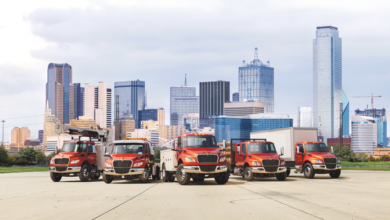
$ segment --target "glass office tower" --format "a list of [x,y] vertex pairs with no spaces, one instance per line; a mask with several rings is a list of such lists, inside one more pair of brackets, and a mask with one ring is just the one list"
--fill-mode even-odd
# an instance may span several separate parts
[[342,95],[343,111],[342,115],[343,133],[344,136],[348,136],[350,135],[349,130],[349,124],[350,126],[349,119],[349,101],[347,97],[344,92],[345,91],[342,91]]
[[183,125],[183,116],[188,114],[191,113],[199,113],[199,98],[196,94],[196,87],[180,86],[178,87],[170,87],[170,120],[171,125]]
[[232,101],[235,102],[239,102],[239,93],[237,92],[235,93],[233,93],[232,97]]
[[299,107],[298,110],[298,127],[312,127],[312,114],[311,107]]
[[242,102],[256,100],[265,104],[265,113],[274,113],[274,68],[270,67],[269,61],[265,65],[258,59],[258,55],[257,48],[255,48],[255,56],[254,60],[247,64],[243,60],[243,66],[239,68],[239,73],[238,77],[239,85],[239,101]]
[[[145,81],[135,80],[137,81],[123,81],[114,83],[114,95],[113,100],[115,108],[115,119],[120,119],[131,114],[136,123],[136,128],[138,128],[138,111],[145,109]],[[117,100],[118,102],[118,109],[117,106]]]
[[337,27],[329,26],[317,27],[316,34],[316,39],[313,40],[313,125],[319,129],[319,136],[326,140],[329,138],[335,138],[339,137],[340,131],[340,115],[342,99],[342,40],[339,36],[339,32]]

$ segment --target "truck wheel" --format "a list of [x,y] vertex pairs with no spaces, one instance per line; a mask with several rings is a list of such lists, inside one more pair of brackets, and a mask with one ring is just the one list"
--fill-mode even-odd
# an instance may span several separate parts
[[214,177],[215,181],[219,184],[224,184],[228,182],[230,174],[229,172],[227,172],[223,173],[215,174]]
[[91,180],[98,180],[100,178],[100,174],[101,173],[97,172],[93,175],[91,175]]
[[310,163],[306,163],[304,166],[304,175],[305,177],[310,179],[314,177],[315,175],[314,169],[313,168],[311,164]]
[[164,182],[168,182],[169,180],[169,175],[166,170],[165,165],[164,163],[162,173],[162,178]]
[[62,176],[61,174],[57,173],[50,172],[50,176],[53,182],[59,182],[61,180]]
[[114,177],[111,175],[107,175],[103,173],[103,181],[107,184],[111,183],[113,181]]
[[80,172],[79,173],[79,177],[80,181],[84,182],[89,180],[90,178],[91,172],[90,174],[90,169],[88,165],[83,165]]
[[180,164],[177,169],[176,174],[177,179],[180,185],[187,185],[190,181],[191,177],[190,174],[186,173],[184,170],[184,165],[182,164]]
[[339,178],[340,174],[341,174],[341,170],[334,170],[336,171],[331,171],[329,174],[331,178]]
[[287,172],[283,172],[285,173],[278,173],[275,175],[277,179],[277,180],[282,181],[284,181],[285,180],[287,176]]
[[287,168],[287,172],[286,173],[287,175],[285,176],[289,177],[291,171],[290,168]]
[[245,168],[244,172],[244,176],[245,180],[250,181],[252,181],[254,179],[254,175],[250,167],[246,167],[248,168]]
[[156,168],[156,179],[159,180],[161,179],[161,175],[160,168],[158,165]]
[[144,183],[148,182],[149,176],[149,172],[148,168],[145,168],[143,174],[141,175],[139,175],[139,180],[143,183]]

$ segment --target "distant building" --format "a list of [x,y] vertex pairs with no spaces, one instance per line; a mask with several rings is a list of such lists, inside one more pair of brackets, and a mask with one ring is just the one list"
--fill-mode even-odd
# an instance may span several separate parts
[[[328,147],[340,145],[340,138],[328,138],[327,141],[327,145]],[[349,147],[350,150],[351,148],[351,138],[343,138],[343,146],[345,146]]]
[[[47,137],[47,143],[46,154],[54,153],[57,146],[59,150],[61,150],[64,142],[68,141],[77,140],[79,139],[79,135],[50,135],[48,136]],[[85,137],[81,137],[81,140],[89,140],[89,138]]]
[[197,128],[192,131],[192,133],[207,134],[209,134],[214,135],[215,131],[215,129],[213,129],[210,127],[205,127],[201,129],[199,129]]
[[165,125],[163,126],[159,126],[159,137],[167,140],[171,140],[175,139],[180,135],[185,133],[185,126],[183,125],[171,126]]
[[96,121],[97,125],[101,128],[110,128],[112,121],[112,89],[108,87],[105,82],[99,82],[97,87],[92,86],[89,84],[85,84],[84,89],[84,116],[91,117]]
[[159,132],[153,130],[147,129],[135,129],[135,131],[131,132],[127,132],[127,138],[146,138],[151,141],[153,147],[159,144]]
[[139,110],[138,113],[138,119],[139,117],[138,124],[139,122],[138,128],[141,128],[141,122],[143,121],[147,121],[151,120],[154,121],[158,121],[158,109],[146,109],[142,110]]
[[93,117],[84,116],[80,116],[78,120],[76,119],[71,119],[70,122],[69,126],[82,128],[97,129],[97,125],[96,121],[91,118]]
[[228,140],[236,138],[250,138],[250,133],[253,132],[267,130],[289,127],[293,127],[293,119],[287,115],[271,114],[261,114],[256,114],[245,116],[220,116],[215,118],[215,135],[218,143],[224,140],[228,141]]
[[349,136],[350,134],[349,130],[350,126],[349,118],[350,120],[349,113],[349,101],[347,97],[344,92],[345,91],[342,91],[342,95],[343,111],[342,116],[343,132],[343,136]]
[[351,147],[355,154],[364,153],[368,153],[372,156],[374,154],[374,150],[377,146],[377,126],[376,121],[375,119],[371,117],[361,116],[352,116],[351,129],[352,129],[351,142]]
[[20,128],[16,127],[11,130],[11,144],[15,145],[17,147],[22,147],[26,146],[24,145],[26,140],[31,137],[31,134],[29,129],[27,128],[29,127],[22,127]]
[[361,116],[365,116],[370,117],[374,116],[377,126],[377,147],[387,147],[387,118],[386,111],[383,107],[383,109],[372,109],[358,110],[360,109],[355,110],[356,115]]
[[252,114],[255,114],[264,113],[264,103],[256,102],[235,102],[231,103],[224,103],[224,115],[227,116],[244,116]]
[[48,100],[45,109],[44,120],[43,141],[43,145],[46,145],[47,143],[47,137],[49,136],[56,135],[59,133],[55,130],[57,125],[61,123],[60,120],[51,113],[52,112],[49,106]]
[[84,88],[80,86],[82,85],[79,83],[72,83],[74,84],[70,84],[69,99],[69,114],[70,114],[69,118],[72,119],[78,119],[79,117],[84,115]]
[[388,148],[374,148],[374,156],[376,157],[380,157],[384,155],[386,155],[390,156],[390,149]]
[[28,138],[27,138],[24,143],[24,146],[28,147],[29,146],[37,146],[41,145],[41,144],[40,140],[36,139],[32,137]]
[[299,107],[298,110],[298,127],[312,127],[312,116],[311,107]]
[[233,93],[232,96],[232,101],[235,102],[239,102],[239,93],[237,92],[235,93]]
[[197,113],[191,113],[184,115],[182,121],[183,119],[183,123],[185,126],[187,131],[188,130],[192,130],[199,127],[199,114]]
[[264,103],[265,113],[274,113],[274,68],[270,66],[269,61],[265,64],[261,62],[258,58],[258,51],[256,47],[255,50],[254,60],[247,64],[243,60],[243,66],[239,68],[238,78],[239,84],[239,101],[241,102],[254,100],[259,102]]
[[115,134],[115,140],[123,140],[127,137],[127,133],[135,131],[136,123],[134,119],[130,118],[125,118],[118,120],[118,124],[115,124],[116,129]]
[[43,135],[43,130],[39,130],[38,133],[38,139],[39,139],[42,144],[43,142],[43,137],[44,133]]
[[157,118],[159,125],[165,125],[165,112],[164,108],[159,108],[157,112],[158,116]]
[[158,121],[149,120],[147,121],[141,121],[141,129],[157,130],[158,130],[159,125]]
[[114,106],[117,106],[117,102],[119,110],[115,108],[115,112],[118,112],[119,116],[115,114],[115,119],[119,119],[123,118],[127,115],[131,114],[136,123],[136,129],[139,125],[139,119],[138,112],[145,109],[146,107],[145,85],[145,81],[135,80],[133,81],[125,81],[115,82],[115,93],[113,98]]

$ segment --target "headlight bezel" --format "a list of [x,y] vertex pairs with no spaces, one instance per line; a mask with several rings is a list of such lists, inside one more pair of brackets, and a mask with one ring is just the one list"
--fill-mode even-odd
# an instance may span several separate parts
[[133,167],[139,167],[143,165],[143,162],[138,162],[134,164]]
[[280,166],[285,166],[285,161],[281,161],[280,164]]
[[220,162],[226,162],[226,156],[224,156],[220,158],[219,161]]
[[113,167],[111,163],[106,162],[105,164],[105,168],[106,167],[112,168]]
[[312,162],[316,164],[324,164],[322,160],[317,159],[313,159]]
[[261,162],[259,161],[251,161],[252,165],[259,166],[261,166]]
[[341,162],[341,161],[338,157],[337,159],[337,164],[340,164]]
[[185,157],[186,162],[188,162],[192,163],[196,162],[196,159],[192,157]]
[[75,164],[81,161],[78,159],[75,160],[73,160],[69,163],[71,164]]

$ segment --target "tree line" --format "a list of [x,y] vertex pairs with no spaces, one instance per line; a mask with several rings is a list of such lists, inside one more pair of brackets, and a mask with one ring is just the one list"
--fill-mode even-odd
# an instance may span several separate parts
[[5,148],[0,146],[0,166],[22,165],[40,164],[45,163],[49,163],[52,157],[54,157],[55,153],[54,152],[51,154],[47,156],[44,154],[39,150],[35,150],[32,148],[26,148],[19,151],[18,154],[13,154],[11,155]]
[[333,149],[334,155],[341,159],[342,161],[357,162],[375,162],[386,161],[390,161],[390,157],[387,155],[382,155],[382,156],[378,158],[374,158],[373,156],[369,156],[365,153],[363,153],[355,154],[348,146],[344,146],[336,145],[338,146],[334,146]]

